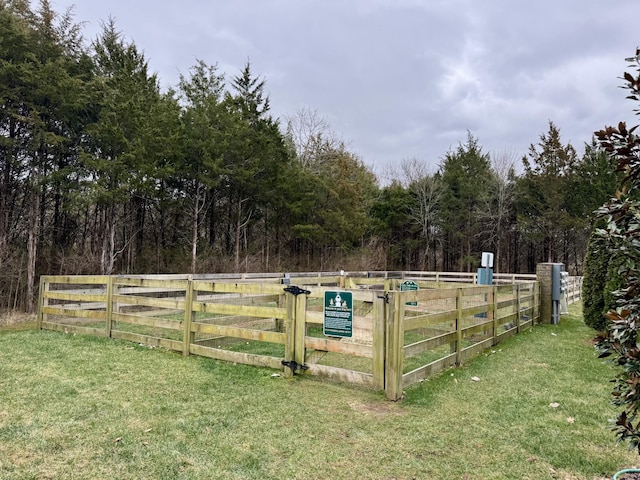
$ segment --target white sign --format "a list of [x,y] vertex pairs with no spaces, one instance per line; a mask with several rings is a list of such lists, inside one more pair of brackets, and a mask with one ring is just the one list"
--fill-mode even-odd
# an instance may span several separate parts
[[481,262],[481,266],[487,268],[492,268],[493,266],[494,258],[494,254],[490,252],[482,252]]

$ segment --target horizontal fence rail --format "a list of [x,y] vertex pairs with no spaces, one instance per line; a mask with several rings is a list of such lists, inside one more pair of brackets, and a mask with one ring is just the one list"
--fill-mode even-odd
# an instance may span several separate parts
[[[438,272],[316,272],[290,274],[196,275],[45,276],[41,278],[38,323],[39,329],[103,336],[215,359],[278,369],[286,376],[302,373],[354,383],[385,391],[388,399],[401,399],[403,389],[442,370],[462,363],[503,340],[532,326],[540,318],[540,286],[534,276],[502,275],[489,286],[473,285],[473,275]],[[324,335],[324,292],[345,290],[353,293],[353,334],[347,338]],[[568,304],[580,299],[581,280],[571,281],[566,296]],[[418,290],[402,291],[401,284],[409,279]]]

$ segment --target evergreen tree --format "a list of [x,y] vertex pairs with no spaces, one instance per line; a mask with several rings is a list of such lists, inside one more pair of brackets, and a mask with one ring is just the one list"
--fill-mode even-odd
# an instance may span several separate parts
[[442,200],[441,217],[444,240],[443,252],[445,252],[444,265],[445,270],[454,270],[458,268],[470,271],[479,264],[482,246],[478,240],[482,232],[482,226],[478,214],[478,206],[484,203],[490,190],[492,175],[489,155],[484,153],[476,138],[469,132],[465,143],[459,145],[457,149],[449,151],[446,155],[440,167],[440,174],[444,190]]
[[[525,173],[518,185],[519,197],[519,207],[518,224],[530,242],[542,245],[544,255],[540,260],[551,262],[562,260],[568,264],[567,242],[576,226],[576,217],[572,216],[569,210],[568,195],[578,159],[575,149],[571,144],[563,145],[561,141],[560,130],[550,121],[548,134],[542,134],[538,145],[531,145],[528,155],[523,158]],[[533,264],[539,259],[535,258]]]
[[[137,226],[134,220],[136,214],[141,215],[138,209],[147,207],[135,199],[144,198],[144,193],[155,181],[155,159],[149,150],[157,138],[157,131],[153,127],[153,113],[161,98],[156,76],[149,73],[147,61],[134,44],[125,42],[111,19],[93,45],[95,53],[96,78],[93,85],[98,95],[98,114],[95,122],[88,126],[89,139],[84,160],[87,197],[94,206],[99,220],[94,231],[101,240],[100,267],[104,275],[113,272],[116,257],[130,245],[136,235],[144,230],[144,225]],[[128,225],[134,228],[123,228],[118,239],[120,249],[116,250],[116,227]],[[127,269],[134,263],[130,258],[126,265]]]

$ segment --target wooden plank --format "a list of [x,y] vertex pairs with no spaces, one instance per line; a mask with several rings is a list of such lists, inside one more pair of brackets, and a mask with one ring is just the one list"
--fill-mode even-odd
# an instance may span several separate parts
[[488,312],[492,309],[493,305],[484,304],[482,305],[467,307],[462,309],[461,313],[463,317],[466,317]]
[[51,284],[84,284],[89,285],[100,284],[107,285],[109,276],[71,276],[49,275],[44,276],[44,281]]
[[254,294],[280,295],[283,291],[285,285],[277,284],[247,283],[237,283],[194,281],[193,286],[194,291],[202,292],[221,293]]
[[99,328],[82,326],[78,325],[70,325],[47,321],[46,322],[42,321],[42,329],[47,330],[56,331],[66,333],[72,333],[89,335],[100,336],[104,336],[104,329]]
[[373,347],[370,345],[361,344],[323,338],[311,337],[306,336],[304,341],[306,348],[311,348],[311,349],[338,353],[355,356],[369,358],[373,358]]
[[[372,303],[375,296],[381,293],[377,291],[365,290],[350,290],[354,302],[363,302]],[[308,296],[310,298],[324,300],[325,291],[331,291],[342,290],[337,287],[318,287],[314,288]]]
[[139,287],[135,286],[131,287],[123,286],[119,286],[119,293],[126,295],[151,296],[150,294],[163,294],[169,296],[173,293],[181,295],[179,296],[184,296],[185,288],[175,288],[153,287]]
[[186,302],[183,296],[180,300],[166,298],[144,297],[117,294],[112,296],[114,302],[118,303],[122,306],[131,305],[170,309],[184,311]]
[[410,293],[415,294],[415,300],[419,302],[426,302],[432,300],[455,299],[457,295],[457,288],[450,288],[448,289],[442,289],[420,290]]
[[57,323],[63,325],[73,325],[90,326],[90,328],[102,328],[98,324],[104,323],[101,320],[85,318],[75,317],[71,317],[51,316],[48,321],[53,323]]
[[498,319],[500,324],[503,324],[516,321],[518,316],[517,312],[514,312],[507,315],[501,316]]
[[244,364],[262,367],[266,367],[276,369],[282,369],[282,359],[263,355],[258,355],[241,352],[237,352],[213,348],[195,344],[191,344],[190,349],[190,354],[198,355],[219,360]]
[[464,298],[465,297],[480,295],[490,295],[492,287],[488,286],[474,286],[472,287],[461,287],[460,289]]
[[213,303],[193,302],[193,310],[199,312],[228,315],[241,315],[253,317],[265,318],[284,319],[286,316],[287,312],[285,308],[275,307],[262,307],[239,305],[234,305]]
[[108,299],[106,293],[100,294],[93,294],[71,293],[59,291],[49,291],[44,293],[44,298],[54,300],[58,300],[73,301],[78,303],[91,302],[104,302]]
[[407,345],[404,348],[404,359],[408,358],[436,348],[443,345],[452,343],[452,342],[456,341],[456,332],[453,331],[436,336]]
[[506,300],[502,300],[498,302],[497,301],[496,307],[498,310],[514,306],[517,303],[515,298],[511,298],[513,299]]
[[448,311],[411,317],[405,317],[405,331],[410,331],[418,329],[425,328],[442,323],[455,321],[457,310],[448,310]]
[[285,344],[286,340],[286,336],[284,333],[264,330],[260,330],[211,324],[206,324],[195,322],[191,322],[191,331],[195,333],[217,335],[224,337],[230,337],[280,344]]
[[492,347],[494,341],[493,337],[487,339],[470,346],[463,349],[461,353],[461,360],[463,363],[476,356],[480,353]]
[[310,324],[323,325],[324,321],[324,315],[323,311],[317,311],[307,310],[306,315],[306,323]]
[[151,287],[167,289],[171,289],[186,290],[188,280],[184,279],[180,280],[160,279],[114,276],[114,285],[123,286]]
[[182,346],[182,341],[173,340],[135,333],[122,331],[113,329],[111,333],[111,338],[123,340],[141,344],[153,346],[179,352],[181,352]]
[[516,329],[514,326],[513,328],[509,329],[497,334],[496,336],[497,340],[497,343],[499,343],[517,334]]
[[480,332],[489,331],[493,329],[493,321],[488,321],[475,325],[463,328],[463,338],[466,338],[472,335]]
[[317,364],[309,364],[306,373],[317,376],[339,381],[353,383],[359,385],[370,387],[373,386],[373,376],[372,374],[323,365]]
[[456,353],[452,353],[442,358],[425,365],[417,368],[403,375],[403,388],[405,388],[439,372],[454,365],[456,360]]
[[43,313],[46,314],[62,316],[84,318],[88,318],[102,320],[106,319],[106,311],[90,310],[85,310],[69,309],[61,308],[57,306],[49,306],[42,308]]
[[171,320],[132,314],[113,313],[112,318],[116,321],[134,325],[175,330],[181,330],[181,326],[182,322],[178,320]]

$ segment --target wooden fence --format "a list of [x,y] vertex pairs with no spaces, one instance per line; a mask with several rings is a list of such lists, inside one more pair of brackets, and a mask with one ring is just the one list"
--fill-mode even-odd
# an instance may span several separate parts
[[[301,373],[356,383],[385,391],[388,399],[401,399],[403,389],[450,366],[459,365],[488,348],[534,324],[539,317],[539,284],[529,278],[516,279],[515,283],[485,286],[449,282],[408,272],[381,275],[376,273],[364,275],[329,273],[279,275],[205,276],[46,276],[41,278],[38,328],[64,332],[99,335],[211,358],[278,369],[286,376]],[[353,298],[353,336],[343,338],[324,335],[324,291],[350,291]],[[408,278],[420,286],[418,291],[401,291],[399,285]]]

